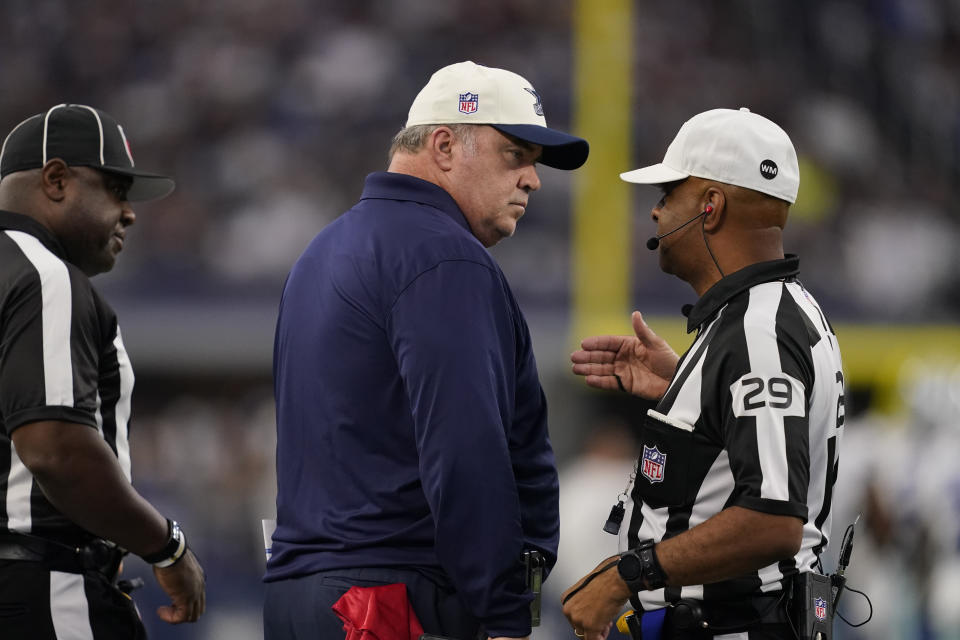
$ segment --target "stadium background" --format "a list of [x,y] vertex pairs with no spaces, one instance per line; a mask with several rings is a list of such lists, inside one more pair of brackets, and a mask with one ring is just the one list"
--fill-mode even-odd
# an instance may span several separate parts
[[[960,476],[954,470],[960,435],[960,253],[960,3],[948,0],[727,1],[529,0],[321,0],[5,0],[0,7],[0,124],[7,131],[23,118],[64,100],[105,108],[125,124],[138,165],[175,174],[179,186],[173,198],[138,207],[138,219],[117,269],[94,280],[117,309],[137,375],[133,426],[134,482],[163,512],[182,520],[209,574],[208,614],[197,625],[169,629],[152,614],[161,597],[151,582],[137,596],[153,639],[258,639],[263,551],[259,520],[272,514],[274,434],[270,362],[276,307],[286,271],[310,238],[358,197],[365,174],[385,168],[389,137],[402,126],[411,99],[438,66],[465,59],[515,70],[536,84],[551,125],[569,129],[591,140],[592,159],[574,176],[547,168],[516,237],[493,249],[528,316],[551,409],[553,437],[563,473],[563,561],[549,585],[561,590],[611,549],[599,528],[630,464],[629,421],[642,407],[623,398],[588,392],[569,374],[568,353],[587,332],[629,332],[628,310],[639,307],[679,351],[688,345],[678,309],[694,297],[687,285],[661,274],[643,242],[653,231],[648,214],[657,192],[619,183],[617,173],[658,159],[683,120],[706,108],[746,106],[782,124],[792,136],[801,158],[802,188],[788,228],[787,250],[801,255],[802,279],[835,321],[844,351],[850,393],[835,537],[857,513],[863,513],[850,581],[870,591],[878,614],[862,633],[846,630],[842,638],[960,638]],[[565,637],[570,633],[550,620],[533,638]],[[142,561],[130,559],[127,574],[148,575]],[[850,617],[856,621],[865,608],[849,594]]]

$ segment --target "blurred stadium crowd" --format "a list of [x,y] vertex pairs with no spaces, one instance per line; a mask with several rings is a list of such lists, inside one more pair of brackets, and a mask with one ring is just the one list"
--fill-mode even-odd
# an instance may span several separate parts
[[[312,236],[354,201],[368,172],[384,169],[390,138],[403,124],[410,101],[436,67],[464,59],[515,70],[537,85],[550,123],[575,130],[572,82],[574,3],[525,0],[354,0],[5,0],[0,6],[0,122],[5,131],[27,116],[64,101],[95,104],[123,121],[139,164],[174,174],[179,186],[172,198],[143,206],[117,270],[95,280],[118,310],[138,376],[134,413],[134,478],[146,494],[183,522],[210,573],[209,616],[195,627],[171,630],[157,622],[151,610],[158,595],[147,587],[142,606],[153,638],[259,638],[260,519],[273,513],[273,421],[269,361],[275,308],[287,269]],[[802,187],[787,233],[787,250],[800,254],[803,280],[835,319],[858,322],[933,322],[956,325],[960,310],[960,29],[960,3],[952,0],[815,0],[773,3],[762,0],[634,0],[633,143],[636,164],[657,159],[682,121],[705,108],[746,106],[782,124],[801,155]],[[932,419],[920,412],[921,401],[899,427],[881,427],[861,405],[849,424],[850,481],[834,535],[869,503],[862,565],[872,558],[889,573],[864,576],[883,615],[856,638],[960,638],[960,622],[944,615],[930,594],[960,598],[956,529],[946,535],[936,518],[960,504],[960,477],[949,475],[949,455],[934,487],[905,487],[927,460],[929,442],[957,444],[958,408]],[[549,399],[557,398],[552,426],[564,468],[574,469],[583,438],[600,419],[580,420],[605,398],[578,394],[565,369],[566,338],[550,332],[566,320],[570,298],[570,183],[565,175],[543,168],[544,191],[534,196],[517,237],[494,249],[530,319]],[[641,247],[652,228],[646,211],[657,199],[653,190],[636,192],[634,226],[633,300],[646,313],[673,314],[693,293],[656,271],[656,257]],[[957,403],[960,378],[954,373],[938,377],[941,392]],[[567,557],[590,568],[602,553],[573,549]],[[923,388],[911,377],[904,389]],[[146,571],[133,559],[127,570]]]

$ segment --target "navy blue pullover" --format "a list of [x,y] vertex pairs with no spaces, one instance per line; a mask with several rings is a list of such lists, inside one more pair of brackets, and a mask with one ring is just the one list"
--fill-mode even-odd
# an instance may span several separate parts
[[539,549],[553,567],[558,543],[558,481],[548,433],[546,401],[538,378],[528,327],[500,267],[471,232],[462,213],[448,192],[431,183],[399,173],[370,174],[360,202],[319,233],[294,265],[283,291],[275,342],[274,371],[277,418],[278,523],[265,581],[274,581],[337,568],[402,566],[419,568],[449,582],[489,635],[518,637],[530,634],[529,597],[525,592],[521,559],[524,549]]

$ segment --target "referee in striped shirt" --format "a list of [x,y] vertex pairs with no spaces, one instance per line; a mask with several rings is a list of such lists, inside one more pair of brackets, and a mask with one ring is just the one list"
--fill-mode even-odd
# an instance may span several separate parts
[[172,179],[136,170],[123,129],[110,115],[86,105],[59,105],[18,124],[5,139],[0,154],[0,421],[0,636],[5,640],[129,640],[147,637],[138,612],[130,597],[131,583],[117,582],[120,562],[128,549],[152,564],[157,581],[171,599],[171,605],[160,607],[157,614],[168,623],[195,621],[204,609],[204,576],[177,523],[165,518],[131,486],[128,428],[133,375],[113,311],[87,279],[112,268],[135,216],[129,201],[161,198],[174,189]]
[[635,337],[603,336],[586,339],[573,357],[575,371],[594,387],[623,390],[658,402],[640,424],[641,452],[630,493],[629,516],[620,532],[623,554],[605,560],[564,594],[564,611],[579,638],[600,639],[629,598],[647,631],[660,626],[661,638],[720,638],[742,640],[795,637],[800,622],[788,603],[797,574],[816,571],[830,535],[831,507],[843,421],[843,374],[837,338],[818,304],[798,280],[799,258],[783,253],[782,232],[799,187],[798,159],[789,137],[778,125],[748,110],[715,109],[696,115],[683,125],[661,163],[620,175],[627,182],[659,185],[663,196],[651,212],[659,234],[647,246],[659,250],[660,268],[692,285],[700,299],[686,311],[688,332],[696,334],[692,345],[681,358],[634,313]]

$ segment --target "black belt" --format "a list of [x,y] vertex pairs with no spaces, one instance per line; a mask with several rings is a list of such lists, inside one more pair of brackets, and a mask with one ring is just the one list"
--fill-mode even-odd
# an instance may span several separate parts
[[733,601],[712,601],[682,600],[667,608],[663,627],[672,632],[714,632],[741,631],[762,624],[787,624],[789,620],[787,613],[787,599],[784,593],[779,592],[766,595],[760,595]]
[[125,554],[123,550],[102,540],[95,539],[81,546],[72,546],[35,536],[12,533],[0,534],[0,560],[24,561],[41,563],[49,570],[71,573],[83,573],[94,571],[100,573],[112,582],[116,578],[120,563]]

